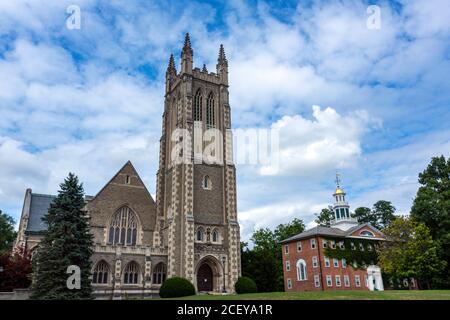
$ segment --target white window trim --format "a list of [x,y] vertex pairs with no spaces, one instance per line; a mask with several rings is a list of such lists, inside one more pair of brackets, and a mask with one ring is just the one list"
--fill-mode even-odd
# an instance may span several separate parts
[[289,260],[285,262],[285,265],[286,271],[290,271],[290,261]]
[[287,285],[288,289],[292,289],[292,282],[290,278],[288,278],[287,281]]
[[310,239],[310,243],[311,249],[316,249],[317,243],[316,244],[316,239],[312,238],[314,239]]
[[318,258],[317,256],[313,256],[312,259],[312,264],[313,268],[317,268],[318,266]]
[[348,275],[344,275],[344,287],[350,287],[350,277]]
[[327,248],[328,247],[328,243],[327,240],[322,240],[322,246],[323,248]]
[[329,257],[324,257],[325,265],[325,267],[330,267],[331,263],[330,265],[330,261]]
[[284,249],[285,253],[285,254],[289,254],[289,245],[287,244],[286,243],[284,247],[285,251]]
[[339,260],[335,258],[333,258],[333,266],[336,268],[340,267],[339,266]]
[[[361,287],[361,280],[359,275],[355,275],[355,286],[357,287]],[[358,282],[357,280],[358,278]]]
[[296,244],[297,248],[297,252],[301,252],[302,250],[302,245],[301,241],[298,241]]
[[342,264],[342,268],[346,268],[347,267],[347,263],[345,258],[343,258],[341,262]]
[[319,275],[314,275],[314,285],[316,288],[320,287],[320,279]]
[[341,287],[342,285],[340,275],[335,275],[335,279],[336,287]]
[[[307,281],[308,277],[307,270],[307,266],[306,261],[302,260],[304,259],[299,259],[296,264],[297,280],[298,281]],[[302,279],[300,278],[301,274],[301,272],[299,272],[299,266],[300,264],[304,265],[304,279]]]
[[330,275],[326,275],[326,283],[327,287],[332,287],[333,285],[332,276]]

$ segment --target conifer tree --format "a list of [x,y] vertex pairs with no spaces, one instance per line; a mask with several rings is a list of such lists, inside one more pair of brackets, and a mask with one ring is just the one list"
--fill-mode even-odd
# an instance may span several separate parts
[[[70,173],[61,185],[57,197],[52,203],[47,213],[42,220],[47,224],[48,228],[42,241],[39,246],[34,262],[33,293],[31,299],[90,299],[92,291],[90,278],[91,266],[90,258],[93,252],[93,237],[90,233],[88,219],[84,210],[85,203],[83,187],[74,174]],[[68,285],[68,279],[77,272],[68,272],[69,266],[78,266],[80,271],[80,284],[79,289],[75,288],[70,289]]]

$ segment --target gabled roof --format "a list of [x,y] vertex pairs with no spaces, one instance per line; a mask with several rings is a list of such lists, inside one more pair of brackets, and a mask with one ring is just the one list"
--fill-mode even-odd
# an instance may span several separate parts
[[91,201],[97,198],[108,185],[110,185],[113,180],[121,173],[122,173],[127,166],[130,166],[133,172],[138,179],[140,183],[145,189],[153,202],[155,202],[149,191],[134,167],[130,160],[128,160],[121,168],[100,190],[96,195],[86,200]]
[[[296,240],[311,238],[315,236],[330,236],[339,238],[343,238],[352,237],[351,234],[356,231],[365,227],[371,228],[373,230],[383,235],[381,231],[380,231],[374,227],[367,223],[357,225],[346,230],[345,231],[338,228],[332,227],[317,226],[313,228],[309,229],[305,231],[280,242],[283,243],[290,242]],[[380,239],[378,238],[372,238],[375,239]]]

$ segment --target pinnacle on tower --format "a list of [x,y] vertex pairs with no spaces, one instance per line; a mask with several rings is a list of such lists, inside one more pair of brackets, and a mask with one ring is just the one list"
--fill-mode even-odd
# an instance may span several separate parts
[[175,62],[174,59],[173,55],[172,53],[169,60],[169,64],[167,70],[168,73],[173,72],[177,73],[176,72]]
[[203,71],[204,72],[208,72],[206,65],[207,64],[203,64],[202,72]]
[[227,65],[228,61],[227,61],[223,45],[222,43],[220,46],[218,60],[218,64],[222,64]]
[[184,45],[183,47],[182,54],[190,53],[188,54],[193,55],[193,51],[191,47],[191,45],[189,33],[186,33],[185,38]]

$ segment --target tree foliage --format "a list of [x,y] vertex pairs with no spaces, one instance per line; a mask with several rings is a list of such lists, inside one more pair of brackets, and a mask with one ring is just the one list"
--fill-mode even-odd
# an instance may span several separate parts
[[429,230],[423,223],[418,223],[409,218],[399,217],[393,221],[393,223],[383,231],[387,237],[388,241],[384,241],[377,249],[380,266],[385,274],[392,280],[399,280],[413,278],[421,280],[429,285],[433,277],[439,274],[447,263],[439,258],[439,248],[436,242],[433,241]]
[[365,207],[358,207],[352,215],[352,217],[356,218],[359,223],[368,223],[377,229],[382,230],[390,225],[396,217],[395,213],[396,209],[390,201],[383,200],[379,200],[373,205],[372,209]]
[[315,214],[316,218],[315,221],[318,225],[328,227],[330,226],[330,222],[333,218],[334,220],[334,215],[333,211],[327,208],[325,208],[321,210],[320,214]]
[[424,171],[419,174],[419,180],[420,186],[414,201],[411,211],[411,216],[415,221],[423,223],[429,228],[432,238],[437,242],[442,259],[446,261],[447,266],[443,271],[436,279],[436,284],[440,287],[450,287],[450,157],[448,160],[443,156],[432,158],[430,163]]
[[[53,202],[43,220],[47,224],[48,228],[38,248],[34,261],[34,277],[32,298],[37,299],[86,299],[91,298],[91,284],[90,277],[91,263],[90,259],[93,252],[92,236],[89,230],[88,219],[83,209],[85,204],[83,187],[74,174],[70,174],[60,186],[57,198]],[[69,289],[67,285],[69,275],[67,271],[68,267],[73,265],[79,267],[81,271],[81,289]]]
[[254,280],[257,286],[259,292],[263,292],[284,291],[284,285],[282,263],[282,254],[280,241],[304,231],[305,226],[301,219],[293,219],[290,223],[278,225],[273,231],[267,228],[258,229],[253,234],[251,239],[253,243],[253,248],[249,248],[248,243],[241,243],[242,275],[250,278]]
[[22,248],[19,248],[11,252],[0,255],[0,266],[3,267],[3,271],[0,274],[0,292],[9,292],[15,289],[24,289],[29,287],[31,283],[31,274],[32,270],[30,254]]
[[14,228],[15,222],[13,218],[7,214],[2,212],[0,209],[0,254],[8,253],[12,250],[13,244],[16,238],[17,234]]
[[240,294],[249,293],[256,293],[257,291],[257,286],[255,282],[251,278],[247,277],[239,277],[239,278],[235,284],[235,287],[236,293]]
[[195,289],[192,283],[188,280],[184,278],[180,277],[173,277],[165,280],[160,288],[159,294],[161,298],[171,298],[188,296],[195,295]]

